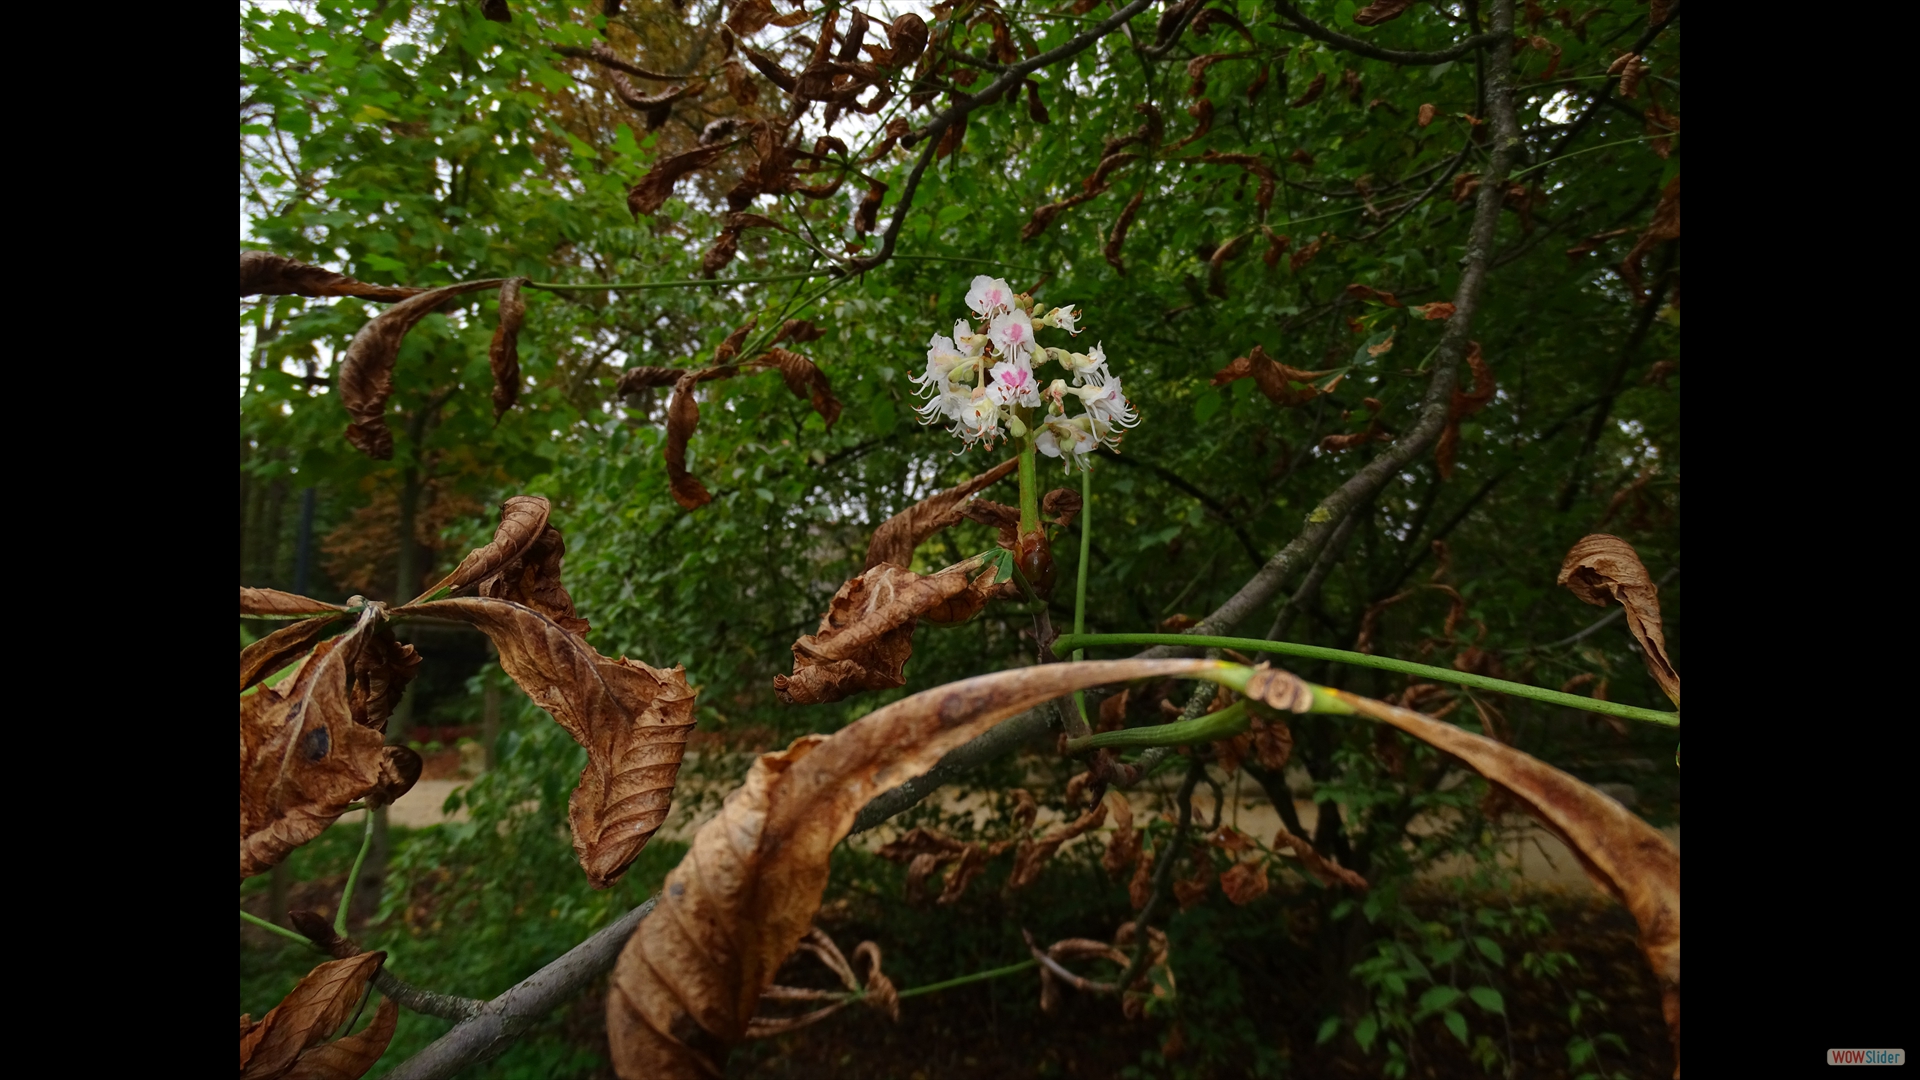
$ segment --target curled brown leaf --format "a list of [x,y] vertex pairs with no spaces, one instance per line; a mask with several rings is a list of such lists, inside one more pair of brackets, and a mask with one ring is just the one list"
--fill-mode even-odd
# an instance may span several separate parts
[[1680,177],[1677,173],[1664,190],[1650,223],[1640,236],[1621,264],[1621,274],[1637,304],[1646,304],[1647,295],[1642,283],[1644,258],[1659,243],[1680,239]]
[[1239,255],[1246,247],[1252,233],[1243,233],[1230,239],[1215,249],[1209,261],[1209,293],[1224,299],[1228,296],[1225,281],[1225,263]]
[[1680,1027],[1680,854],[1667,838],[1614,800],[1554,767],[1501,743],[1411,711],[1341,691],[1333,692],[1361,714],[1386,723],[1462,760],[1522,805],[1525,811],[1567,843],[1595,884],[1627,906],[1639,926],[1641,947],[1661,988],[1665,1016],[1673,1039],[1678,1074]]
[[1144,196],[1144,189],[1134,194],[1125,206],[1114,225],[1104,251],[1105,259],[1124,277],[1126,270],[1122,258],[1122,248]]
[[450,300],[464,294],[501,285],[503,279],[488,279],[455,284],[427,291],[398,302],[367,323],[350,342],[342,356],[339,383],[339,396],[351,419],[346,435],[349,442],[368,456],[382,461],[392,458],[394,440],[385,420],[384,407],[392,391],[392,368],[405,336],[420,320]]
[[500,514],[500,523],[491,542],[470,552],[453,571],[427,591],[425,596],[444,590],[455,591],[477,583],[495,574],[539,539],[550,515],[550,505],[546,499],[538,496],[512,496],[502,503]]
[[893,515],[876,529],[869,543],[864,569],[869,570],[883,563],[910,567],[914,551],[930,537],[962,520],[961,506],[972,496],[1011,474],[1019,463],[1016,456],[958,485],[935,494]]
[[1302,107],[1318,99],[1324,93],[1326,82],[1326,77],[1325,73],[1318,73],[1314,78],[1305,92],[1299,97],[1289,103],[1290,107],[1295,108]]
[[1303,404],[1317,395],[1313,382],[1331,372],[1306,372],[1276,362],[1265,354],[1263,346],[1256,344],[1247,356],[1235,358],[1229,366],[1215,373],[1210,380],[1211,385],[1220,386],[1245,378],[1252,378],[1263,394],[1278,407],[1287,408]]
[[1133,823],[1134,817],[1131,806],[1123,792],[1111,791],[1106,794],[1106,803],[1110,807],[1114,823],[1114,829],[1102,858],[1102,867],[1113,877],[1118,877],[1140,857],[1144,830],[1135,830]]
[[1429,125],[1437,114],[1437,107],[1430,103],[1424,103],[1418,107],[1417,116],[1418,126],[1423,128]]
[[606,888],[625,871],[667,817],[687,738],[694,725],[695,693],[681,668],[661,669],[623,657],[612,660],[596,652],[581,636],[534,608],[507,600],[480,597],[452,599],[411,606],[408,613],[454,619],[477,627],[495,643],[502,668],[587,751],[588,759],[568,806],[575,853],[594,888]]
[[1035,881],[1046,864],[1065,842],[1101,825],[1105,821],[1108,811],[1107,803],[1103,801],[1095,805],[1072,822],[1049,831],[1036,840],[1023,839],[1016,850],[1015,863],[1006,885],[1009,891],[1021,889]]
[[732,143],[722,143],[700,147],[660,161],[630,189],[627,201],[631,213],[636,217],[655,213],[671,195],[675,182],[682,177],[710,165],[731,147]]
[[860,691],[904,686],[903,667],[912,654],[911,635],[920,618],[936,624],[962,622],[976,614],[988,599],[995,571],[982,572],[985,558],[978,556],[930,575],[920,576],[892,563],[881,563],[844,584],[833,598],[817,632],[793,643],[794,666],[792,674],[774,676],[775,695],[785,704],[816,704],[840,700]]
[[1354,23],[1364,26],[1372,26],[1400,17],[1412,4],[1414,0],[1373,0],[1375,1],[1353,14],[1352,19]]
[[[367,1030],[336,1043],[340,1050],[329,1054],[326,1040],[353,1015],[387,953],[377,951],[324,962],[301,978],[292,991],[257,1022],[242,1016],[240,1043],[240,1075],[243,1080],[281,1080],[289,1076],[357,1078],[383,1053],[392,1035],[396,1017],[391,1000],[384,1000]],[[358,1071],[347,1071],[363,1060]]]
[[1313,875],[1327,886],[1343,885],[1363,891],[1370,887],[1364,877],[1327,859],[1318,853],[1308,841],[1289,832],[1284,823],[1279,828],[1272,846],[1276,852],[1284,848],[1290,850]]
[[826,888],[830,853],[848,832],[859,810],[877,794],[926,772],[947,752],[1021,711],[1061,695],[1105,682],[1197,672],[1216,665],[1189,659],[1044,664],[964,680],[905,698],[855,721],[832,736],[804,735],[784,751],[761,755],[717,816],[699,830],[685,859],[669,874],[654,914],[640,924],[616,963],[607,1002],[607,1026],[614,1068],[624,1078],[718,1077],[728,1048],[745,1036],[764,989],[807,931]]
[[1455,305],[1450,302],[1442,301],[1437,301],[1413,306],[1412,310],[1419,311],[1425,320],[1429,321],[1450,319],[1455,312]]
[[240,616],[284,617],[346,611],[347,607],[277,590],[241,586],[240,591]]
[[243,648],[240,654],[240,691],[244,691],[306,653],[319,641],[332,632],[335,623],[347,616],[345,612],[320,615],[285,626]]
[[724,25],[735,34],[741,37],[747,37],[759,32],[774,18],[774,9],[770,0],[737,0],[729,10]]
[[375,632],[384,610],[377,604],[368,606],[352,629],[334,639],[320,642],[300,669],[278,687],[263,686],[240,698],[240,876],[242,880],[276,866],[296,847],[317,836],[380,781],[383,739],[378,729],[356,722],[353,698],[355,665]]
[[240,296],[261,295],[294,295],[320,297],[349,296],[384,302],[400,301],[427,291],[423,288],[374,285],[360,282],[344,275],[269,252],[242,250],[240,254]]
[[521,285],[529,279],[513,278],[501,283],[498,321],[489,351],[489,362],[495,385],[492,392],[496,421],[518,401],[521,379],[517,348],[518,336],[523,324],[526,308],[521,292]]
[[1460,422],[1477,413],[1491,401],[1496,389],[1491,370],[1483,356],[1480,344],[1474,341],[1470,342],[1466,359],[1474,379],[1472,391],[1463,391],[1456,387],[1452,392],[1448,419],[1435,448],[1436,465],[1442,478],[1450,478],[1454,470]]
[[1556,581],[1586,603],[1601,607],[1617,601],[1624,608],[1629,629],[1639,644],[1647,668],[1664,693],[1678,706],[1680,702],[1680,678],[1666,650],[1657,587],[1633,547],[1621,538],[1606,534],[1594,534],[1583,538],[1568,552]]
[[769,348],[748,366],[770,367],[779,371],[789,391],[798,397],[808,401],[830,430],[841,414],[842,405],[832,392],[828,378],[811,359],[783,348]]
[[1319,253],[1328,234],[1323,233],[1312,241],[1292,254],[1289,258],[1289,266],[1291,271],[1297,273],[1312,261]]
[[1237,862],[1230,868],[1219,875],[1219,883],[1223,893],[1230,902],[1237,906],[1243,906],[1266,894],[1270,888],[1268,877],[1268,862],[1263,858],[1257,857],[1251,860]]

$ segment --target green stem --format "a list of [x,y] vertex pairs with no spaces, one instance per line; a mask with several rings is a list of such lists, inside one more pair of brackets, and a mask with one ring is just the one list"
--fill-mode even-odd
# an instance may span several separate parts
[[1219,711],[1192,719],[1157,725],[1115,730],[1068,740],[1067,749],[1069,754],[1106,747],[1139,747],[1188,745],[1228,738],[1248,729],[1251,723],[1244,698]]
[[304,936],[294,931],[282,927],[267,920],[260,918],[242,910],[239,917],[244,921],[279,935],[313,947],[314,943]]
[[1020,533],[1023,537],[1039,528],[1039,499],[1035,449],[1032,431],[1023,438],[1018,468],[1020,524]]
[[370,847],[374,830],[374,812],[368,809],[362,844],[350,869],[334,924],[334,932],[341,937],[346,937],[348,933],[348,913],[355,888]]
[[1596,713],[1678,728],[1680,714],[1614,703],[1459,671],[1344,650],[1248,638],[1176,634],[1137,633],[1131,634],[1074,634],[1058,637],[1053,647],[1057,656],[1071,650],[1100,645],[1162,645],[1235,649],[1330,661],[1400,673],[1492,691]]
[[963,976],[937,983],[899,991],[897,995],[898,999],[904,999],[972,983],[998,978],[1028,970],[1037,966],[1037,961],[1030,959],[1016,964]]

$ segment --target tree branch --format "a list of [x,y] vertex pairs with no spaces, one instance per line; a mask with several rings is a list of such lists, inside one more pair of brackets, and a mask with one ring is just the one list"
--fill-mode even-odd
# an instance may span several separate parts
[[394,1080],[444,1080],[470,1065],[498,1056],[527,1030],[611,968],[625,943],[656,903],[651,898],[549,964],[479,1008],[477,1013],[457,1024],[453,1029],[386,1075]]
[[1430,52],[1387,49],[1325,27],[1308,18],[1287,0],[1275,0],[1275,6],[1294,29],[1314,39],[1360,56],[1402,65],[1431,65],[1456,59],[1476,49],[1503,41],[1510,35],[1511,30],[1504,34],[1497,29],[1465,39],[1446,49]]
[[977,95],[962,98],[938,116],[923,129],[902,138],[901,145],[909,147],[924,140],[927,144],[903,185],[899,201],[883,235],[881,249],[872,255],[851,261],[851,271],[858,273],[875,268],[892,258],[900,229],[910,209],[921,178],[936,152],[940,139],[951,125],[975,109],[1022,85],[1032,72],[1078,54],[1149,7],[1153,0],[1133,0],[1128,4],[1095,26],[1053,49],[1011,66]]

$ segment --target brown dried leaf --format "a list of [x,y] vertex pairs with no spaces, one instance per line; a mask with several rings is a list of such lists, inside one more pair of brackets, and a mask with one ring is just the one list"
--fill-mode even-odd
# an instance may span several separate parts
[[1210,380],[1210,385],[1219,386],[1244,378],[1253,378],[1263,394],[1278,407],[1286,408],[1301,405],[1315,397],[1318,392],[1312,384],[1331,372],[1305,372],[1277,362],[1265,354],[1263,346],[1256,344],[1247,356],[1235,358],[1229,366],[1215,373]]
[[[1595,883],[1624,904],[1639,923],[1641,947],[1661,987],[1664,1013],[1674,1042],[1677,1077],[1680,1033],[1680,865],[1679,852],[1666,837],[1611,798],[1559,770],[1509,746],[1415,712],[1335,690],[1336,695],[1363,715],[1385,722],[1460,759],[1519,802],[1529,814],[1568,844]],[[1596,555],[1617,560],[1609,545],[1596,545]],[[1604,590],[1611,586],[1596,583],[1588,587]]]
[[1666,651],[1657,587],[1631,545],[1614,535],[1592,534],[1575,544],[1568,554],[1556,580],[1584,602],[1603,607],[1614,601],[1624,606],[1628,626],[1640,646],[1650,674],[1677,707],[1680,702],[1680,678]]
[[1665,189],[1651,221],[1622,262],[1621,274],[1637,304],[1646,304],[1647,296],[1642,284],[1642,270],[1645,257],[1658,243],[1680,239],[1680,176],[1676,174]]
[[822,417],[829,432],[841,414],[842,405],[832,393],[829,380],[813,361],[801,355],[782,348],[769,348],[748,366],[769,367],[779,370],[788,388],[795,396],[809,401],[814,410]]
[[1144,196],[1144,189],[1131,197],[1116,221],[1104,251],[1106,259],[1123,277],[1126,272],[1121,253],[1126,238]]
[[1041,511],[1055,524],[1064,528],[1070,526],[1073,520],[1083,510],[1083,498],[1080,492],[1070,489],[1061,488],[1048,491],[1041,501]]
[[1224,278],[1225,262],[1237,257],[1245,248],[1252,233],[1243,233],[1230,239],[1215,249],[1209,260],[1209,283],[1208,292],[1223,299],[1228,296]]
[[477,591],[481,597],[510,601],[527,607],[551,620],[570,633],[583,637],[590,631],[590,622],[579,617],[569,594],[560,582],[566,543],[560,531],[549,524],[544,527],[533,543],[507,561],[499,570],[480,581]]
[[1022,840],[1016,851],[1015,863],[1007,883],[1007,889],[1011,891],[1023,888],[1037,879],[1041,871],[1063,843],[1101,825],[1106,820],[1108,809],[1105,801],[1096,804],[1071,823],[1049,831],[1037,840]]
[[1437,114],[1437,107],[1430,103],[1424,103],[1418,107],[1417,118],[1418,126],[1423,128],[1429,125]]
[[967,124],[967,117],[961,116],[947,127],[936,149],[936,161],[941,160],[957,152],[963,143]]
[[631,368],[622,374],[616,386],[616,396],[624,396],[663,386],[673,386],[685,373],[685,369],[650,366]]
[[736,228],[725,228],[715,239],[713,243],[703,255],[700,269],[701,277],[712,278],[737,255],[740,236],[740,230]]
[[723,63],[723,75],[730,95],[737,104],[744,108],[752,106],[758,101],[759,89],[744,65],[739,59],[730,57]]
[[1301,96],[1290,102],[1290,107],[1299,108],[1311,103],[1319,98],[1325,90],[1326,78],[1325,73],[1318,73],[1307,89]]
[[1291,271],[1297,273],[1312,261],[1319,253],[1328,234],[1323,233],[1312,241],[1292,254],[1289,259],[1289,266]]
[[1152,882],[1154,863],[1150,846],[1146,842],[1146,831],[1143,827],[1139,833],[1139,841],[1135,846],[1137,851],[1135,872],[1129,883],[1129,898],[1132,908],[1136,911],[1143,909],[1150,899],[1153,891]]
[[518,401],[521,379],[516,340],[523,325],[526,307],[519,291],[526,278],[512,278],[501,284],[498,323],[489,349],[489,362],[495,384],[492,392],[496,421]]
[[1370,300],[1378,301],[1388,307],[1401,308],[1407,306],[1392,293],[1356,283],[1348,285],[1345,291],[1350,296],[1357,300],[1365,301]]
[[774,9],[770,0],[738,0],[730,9],[724,25],[736,35],[746,37],[757,33],[774,19]]
[[699,421],[699,410],[693,394],[694,387],[700,382],[715,378],[730,377],[736,369],[708,369],[685,371],[677,381],[667,407],[667,430],[663,453],[669,478],[670,494],[685,510],[693,510],[711,501],[712,496],[700,481],[691,475],[686,466],[686,449]]
[[380,781],[383,739],[377,729],[356,723],[352,699],[354,666],[379,625],[383,610],[378,604],[368,606],[352,629],[337,638],[319,643],[298,671],[278,687],[263,687],[240,698],[240,879],[261,873],[282,861],[291,850],[317,836]]
[[278,671],[305,653],[331,632],[333,625],[345,616],[344,612],[318,616],[288,625],[243,648],[240,654],[240,691],[244,692],[249,687]]
[[1230,902],[1237,906],[1243,906],[1266,894],[1270,888],[1268,877],[1268,862],[1263,857],[1243,862],[1239,862],[1219,875],[1219,883],[1223,893]]
[[827,331],[811,322],[803,319],[787,319],[768,344],[774,345],[784,341],[791,341],[797,344],[809,342],[823,337]]
[[891,46],[886,65],[898,69],[914,62],[924,53],[929,41],[929,30],[922,17],[913,13],[907,13],[898,17],[890,24],[888,33]]
[[1196,127],[1189,135],[1171,145],[1168,149],[1178,149],[1196,141],[1209,133],[1215,109],[1210,99],[1202,96],[1186,109],[1188,114],[1196,119]]
[[627,201],[631,213],[636,217],[655,213],[671,195],[676,181],[686,175],[710,165],[732,146],[731,142],[697,148],[660,161],[630,189]]
[[393,999],[383,998],[367,1028],[356,1034],[314,1047],[300,1056],[291,1069],[280,1076],[277,1080],[357,1080],[368,1072],[388,1048],[397,1025],[397,1006]]
[[350,443],[370,457],[381,460],[391,459],[394,439],[385,422],[384,407],[392,391],[392,370],[401,345],[410,329],[427,315],[457,296],[503,284],[503,279],[488,279],[455,284],[421,293],[395,304],[370,321],[354,337],[342,355],[339,388],[340,400],[352,419],[345,435]]
[[546,528],[551,506],[545,498],[536,496],[513,496],[501,504],[500,521],[493,541],[469,553],[453,571],[426,592],[430,595],[443,589],[455,591],[474,584],[494,575],[536,542]]
[[626,943],[614,971],[607,1006],[607,1025],[615,1071],[625,1078],[718,1077],[728,1048],[744,1036],[762,992],[807,931],[826,887],[830,853],[847,833],[859,809],[878,794],[926,772],[947,752],[1018,712],[1061,695],[1105,682],[1190,673],[1213,666],[1206,660],[1137,660],[1039,665],[968,679],[908,697],[854,722],[832,736],[806,735],[781,752],[761,755],[716,817],[699,830],[686,857],[668,876],[657,908]]
[[384,302],[400,301],[427,291],[423,288],[384,286],[363,283],[344,275],[269,252],[242,250],[240,254],[240,296],[261,295],[294,295],[320,297],[349,296]]
[[1293,738],[1290,728],[1285,721],[1277,718],[1271,719],[1254,716],[1251,720],[1254,756],[1262,768],[1277,774],[1282,773],[1288,763],[1293,745]]
[[450,618],[476,626],[496,644],[502,668],[588,752],[588,761],[568,805],[574,848],[593,888],[606,888],[625,871],[667,816],[687,737],[694,725],[695,692],[679,666],[664,671],[624,657],[612,660],[597,653],[576,633],[529,606],[499,599],[461,598],[409,606],[409,614]]
[[903,667],[911,655],[911,635],[919,618],[938,624],[966,621],[983,607],[994,582],[994,571],[979,573],[986,560],[978,556],[930,575],[917,575],[893,563],[880,563],[845,583],[833,598],[816,634],[799,638],[793,646],[794,673],[774,676],[775,693],[785,704],[816,704],[840,700],[860,691],[904,686]]
[[876,180],[871,182],[856,210],[855,219],[855,227],[856,235],[868,235],[876,226],[878,212],[888,187],[885,183]]
[[1484,359],[1480,343],[1470,342],[1466,359],[1475,380],[1472,391],[1464,392],[1456,387],[1452,392],[1448,420],[1435,446],[1436,465],[1442,478],[1450,478],[1454,469],[1460,422],[1480,411],[1491,401],[1496,389],[1490,367]]
[[240,590],[240,615],[274,617],[294,616],[346,611],[347,607],[277,590],[253,588],[242,586]]
[[1111,876],[1116,878],[1139,858],[1145,830],[1136,830],[1133,825],[1134,814],[1123,792],[1109,791],[1105,803],[1110,807],[1114,822],[1114,829],[1102,858],[1102,865]]
[[1421,313],[1424,319],[1429,321],[1450,319],[1455,312],[1455,305],[1450,302],[1436,301],[1418,305],[1414,305],[1412,309]]
[[961,504],[978,492],[1011,474],[1018,464],[1018,458],[1012,458],[960,484],[931,496],[895,514],[877,528],[870,541],[864,569],[868,571],[883,563],[910,566],[916,548],[935,534],[962,520]]
[[1192,876],[1186,879],[1175,879],[1172,884],[1174,896],[1183,912],[1203,902],[1210,890],[1213,882],[1213,873],[1210,861],[1203,852],[1199,857]]
[[1372,26],[1400,17],[1412,4],[1414,0],[1373,0],[1375,1],[1355,13],[1352,18],[1354,23],[1364,26]]
[[[801,9],[780,16],[771,20],[769,24],[783,28],[792,28],[805,24],[818,16]],[[856,11],[856,18],[860,17]]]
[[[243,1024],[240,1042],[240,1075],[243,1080],[279,1080],[347,1021],[359,1005],[368,983],[387,955],[382,950],[324,962],[302,977],[294,989],[257,1023]],[[390,1021],[378,1047],[381,1052],[392,1033]],[[381,1025],[378,1013],[373,1024],[364,1035]],[[361,1073],[344,1074],[357,1078]]]

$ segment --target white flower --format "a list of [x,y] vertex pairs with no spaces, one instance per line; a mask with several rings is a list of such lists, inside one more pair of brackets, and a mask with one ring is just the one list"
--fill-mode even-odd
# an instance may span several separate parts
[[1006,310],[1012,310],[1015,302],[1015,293],[1005,280],[979,275],[974,279],[965,299],[968,307],[982,318]]
[[1055,308],[1048,312],[1042,322],[1044,326],[1065,330],[1072,334],[1077,335],[1080,331],[1076,329],[1075,324],[1080,313],[1069,306],[1063,306]]
[[1094,425],[1087,416],[1070,419],[1050,418],[1035,440],[1035,448],[1049,457],[1062,458],[1069,472],[1076,465],[1083,469],[1088,467],[1087,457],[1100,442],[1093,433]]
[[936,334],[929,340],[925,368],[922,374],[909,376],[910,381],[920,385],[920,393],[943,393],[952,389],[951,379],[956,369],[968,361],[968,357],[957,350],[953,341],[945,336]]
[[981,355],[989,341],[989,337],[985,334],[976,333],[971,325],[965,320],[956,320],[954,336],[954,340],[958,348],[964,355],[972,357]]
[[989,336],[997,352],[1007,359],[1024,363],[1031,354],[1034,347],[1034,328],[1028,313],[1015,309],[994,316],[989,331]]
[[1100,383],[1111,377],[1107,364],[1107,358],[1101,345],[1097,344],[1087,353],[1068,353],[1059,361],[1074,374],[1076,383],[1083,384],[1089,381]]
[[1082,401],[1089,415],[1101,424],[1124,429],[1137,425],[1139,419],[1122,390],[1121,381],[1117,378],[1108,378],[1073,391]]
[[1000,406],[1017,404],[1029,407],[1037,407],[1041,402],[1039,389],[1031,368],[1023,362],[1007,360],[993,366],[989,373],[992,379],[987,391]]
[[917,409],[923,424],[930,424],[942,419],[953,420],[969,400],[969,392],[949,389],[936,393],[928,402]]
[[990,447],[999,434],[1000,409],[998,404],[984,388],[977,388],[958,402],[956,410],[951,417],[954,422],[953,433],[961,437],[966,448],[971,448],[975,443],[984,439]]

